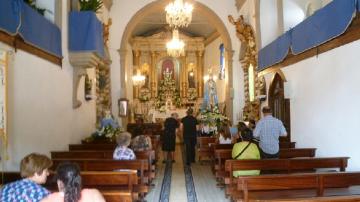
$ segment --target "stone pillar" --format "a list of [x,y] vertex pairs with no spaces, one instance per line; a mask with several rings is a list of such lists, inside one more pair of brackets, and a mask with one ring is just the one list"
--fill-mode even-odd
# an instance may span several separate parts
[[[133,75],[137,74],[137,71],[140,67],[140,60],[141,52],[138,50],[134,50],[133,53],[133,65],[134,63]],[[133,89],[134,89],[133,92],[133,96],[135,99],[138,98],[139,94],[139,86],[134,86]]]
[[203,76],[204,78],[204,59],[203,55],[204,51],[200,50],[202,51],[197,51],[197,69],[198,87],[198,97],[201,98],[203,97],[204,83]]
[[183,55],[180,59],[181,63],[181,68],[179,76],[180,78],[180,91],[181,97],[185,98],[187,95],[187,79],[186,74],[187,76],[186,57],[186,53],[184,57]]
[[155,98],[156,96],[156,85],[157,81],[156,68],[156,52],[152,51],[151,52],[151,57],[150,74],[150,86],[151,98]]
[[[126,59],[127,51],[126,49],[124,50],[118,50],[118,52],[120,56],[120,98],[126,98],[127,96],[127,91],[125,79],[126,71]],[[120,118],[121,122],[121,126],[126,128],[128,121],[126,117],[122,117]],[[129,109],[129,117],[131,117],[131,109]]]
[[228,80],[228,84],[226,90],[225,102],[226,104],[226,113],[229,119],[232,120],[233,120],[233,98],[234,94],[233,83],[233,59],[234,51],[230,50],[226,50],[226,58],[228,70],[227,69],[228,75],[227,74]]

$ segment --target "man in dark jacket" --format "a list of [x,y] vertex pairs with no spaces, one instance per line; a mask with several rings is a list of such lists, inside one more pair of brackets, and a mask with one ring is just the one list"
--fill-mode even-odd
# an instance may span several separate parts
[[183,137],[185,146],[186,154],[186,164],[189,165],[195,162],[195,152],[197,128],[198,121],[197,120],[193,115],[193,109],[189,108],[187,111],[187,116],[183,117],[181,121],[182,125]]

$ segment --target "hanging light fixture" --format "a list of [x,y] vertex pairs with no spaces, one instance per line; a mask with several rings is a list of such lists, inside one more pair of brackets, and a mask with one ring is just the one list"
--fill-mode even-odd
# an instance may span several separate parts
[[145,79],[146,79],[144,75],[141,75],[139,68],[137,71],[137,74],[132,76],[133,85],[136,86],[141,86],[145,84]]
[[172,40],[168,42],[167,42],[166,46],[168,55],[172,57],[177,57],[184,56],[185,50],[184,52],[185,43],[181,40],[179,38],[179,31],[176,29],[174,29],[173,32]]
[[183,3],[183,0],[175,0],[174,2],[167,5],[165,9],[166,13],[166,21],[169,25],[172,28],[176,29],[182,27],[187,27],[190,23],[192,19],[192,13],[193,7],[191,4],[187,3]]

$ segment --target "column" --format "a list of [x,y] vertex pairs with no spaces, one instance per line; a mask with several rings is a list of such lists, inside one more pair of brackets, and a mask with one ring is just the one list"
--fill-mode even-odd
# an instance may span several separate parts
[[204,77],[204,61],[203,55],[204,51],[202,50],[196,52],[197,60],[197,69],[198,87],[198,97],[201,98],[203,97],[204,83],[203,77]]
[[156,96],[156,83],[157,79],[156,70],[156,53],[155,51],[151,51],[150,54],[151,54],[151,58],[150,73],[150,86],[151,98],[155,98]]
[[181,70],[179,75],[180,81],[180,89],[181,97],[185,98],[187,95],[187,81],[186,83],[187,79],[186,77],[187,73],[186,62],[186,52],[184,57],[183,55],[180,59],[181,61]]
[[[138,50],[134,50],[133,53],[133,67],[134,67],[133,71],[133,75],[137,74],[137,69],[141,68],[140,67],[139,64],[140,66],[140,60],[141,52]],[[134,99],[138,98],[139,94],[139,86],[134,86],[133,89],[134,89],[133,94]]]

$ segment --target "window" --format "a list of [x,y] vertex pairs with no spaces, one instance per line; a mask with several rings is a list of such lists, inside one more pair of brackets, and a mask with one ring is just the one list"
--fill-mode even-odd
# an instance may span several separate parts
[[249,81],[248,79],[249,98],[250,102],[253,102],[255,99],[255,81],[254,72],[254,68],[252,64],[249,65],[248,73],[248,77]]
[[220,65],[219,76],[219,80],[225,79],[225,53],[224,44],[221,44],[219,48],[220,50]]

